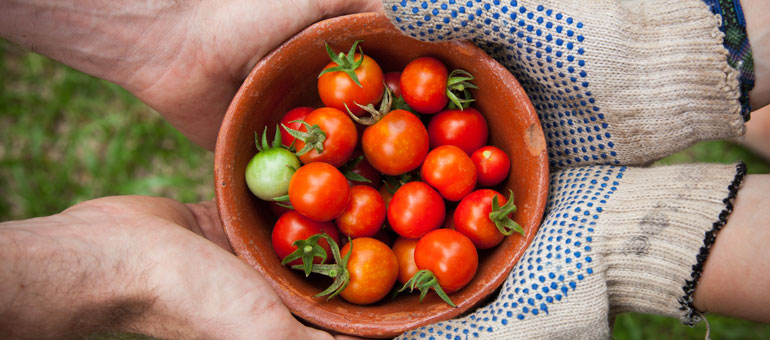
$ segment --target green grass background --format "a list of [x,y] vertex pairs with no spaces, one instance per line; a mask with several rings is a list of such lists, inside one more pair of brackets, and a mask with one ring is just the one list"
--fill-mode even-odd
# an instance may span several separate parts
[[[49,59],[0,40],[0,221],[28,218],[53,214],[84,200],[109,195],[137,194],[166,196],[185,202],[213,199],[213,155],[193,144],[132,95],[118,86],[83,74]],[[619,340],[654,339],[703,339],[706,331],[703,323],[694,328],[681,325],[677,319],[639,314],[625,314],[617,318],[613,337]],[[770,173],[770,164],[739,145],[716,141],[702,143],[660,161],[666,164],[693,162],[731,162],[742,160],[746,162],[750,173]],[[770,339],[770,326],[756,323],[709,315],[712,339]],[[138,335],[116,334],[91,335],[90,339],[148,339]]]

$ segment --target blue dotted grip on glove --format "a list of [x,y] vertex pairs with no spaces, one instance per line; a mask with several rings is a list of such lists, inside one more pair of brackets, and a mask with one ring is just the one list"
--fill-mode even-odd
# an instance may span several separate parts
[[[592,95],[587,77],[586,62],[582,57],[585,53],[583,43],[586,38],[582,33],[584,25],[581,21],[541,5],[534,8],[527,8],[514,0],[503,4],[498,0],[490,2],[474,1],[436,0],[425,1],[403,0],[389,9],[394,13],[394,20],[401,30],[413,37],[430,41],[458,38],[471,40],[504,65],[514,74],[526,91],[533,103],[545,132],[551,165],[560,167],[590,163],[619,164],[611,135],[607,130],[608,124],[604,121],[605,117]],[[411,23],[404,19],[405,15],[423,17]]]
[[617,189],[619,179],[623,177],[626,167],[602,166],[598,167],[568,169],[553,175],[550,182],[550,200],[547,207],[546,218],[533,242],[505,282],[497,300],[489,305],[479,309],[467,318],[442,322],[405,333],[404,339],[465,339],[469,336],[479,337],[480,333],[496,331],[494,325],[504,327],[526,318],[550,313],[548,309],[562,301],[586,279],[594,273],[591,244],[595,226],[604,206]]

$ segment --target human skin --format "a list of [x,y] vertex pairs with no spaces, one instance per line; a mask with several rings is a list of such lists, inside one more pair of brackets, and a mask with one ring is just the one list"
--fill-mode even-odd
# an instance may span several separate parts
[[[11,334],[10,338],[58,338],[105,329],[136,331],[162,338],[253,338],[255,334],[270,334],[272,338],[331,338],[326,334],[304,327],[291,316],[262,278],[226,250],[227,246],[212,205],[184,205],[169,200],[134,197],[113,197],[83,203],[54,216],[0,224],[0,334]],[[252,66],[272,49],[307,25],[326,17],[362,11],[382,10],[380,1],[304,0],[282,1],[162,1],[131,3],[103,1],[6,0],[0,3],[0,36],[85,72],[123,86],[156,110],[190,139],[211,150],[228,103]],[[766,209],[761,209],[770,180],[760,175],[748,176],[736,200],[735,209],[713,247],[693,302],[700,310],[766,322],[770,322],[770,297],[766,289],[769,255],[754,243],[769,239]],[[770,3],[763,0],[742,0],[749,37],[753,47],[756,85],[749,95],[753,107],[758,108],[770,103],[770,29],[767,24]]]
[[87,201],[52,216],[0,223],[0,331],[4,339],[56,339],[81,337],[100,331],[134,332],[165,339],[333,339],[332,335],[303,325],[293,317],[265,280],[252,268],[232,254],[213,203],[183,204],[170,199],[140,196],[116,196]]
[[734,209],[723,229],[720,231],[704,268],[703,274],[695,291],[693,304],[699,311],[712,313],[766,323],[770,323],[770,291],[767,286],[770,281],[770,248],[766,247],[770,239],[770,210],[764,208],[770,204],[770,175],[747,175],[734,202]]
[[[52,216],[0,223],[0,310],[0,331],[7,339],[56,339],[81,336],[101,331],[135,332],[168,339],[251,339],[258,335],[276,339],[332,339],[332,335],[301,325],[286,309],[265,280],[254,270],[232,254],[213,203],[183,204],[170,199],[139,196],[116,196],[87,201]],[[770,279],[770,251],[764,245],[770,242],[770,211],[755,208],[769,204],[770,175],[748,175],[737,195],[733,212],[713,247],[694,297],[694,306],[701,311],[770,323],[770,295],[765,288]]]
[[[171,200],[134,196],[106,198],[83,203],[53,216],[0,224],[0,317],[0,334],[11,339],[73,338],[101,330],[134,331],[158,337],[173,339],[220,338],[224,339],[283,338],[332,339],[329,334],[303,326],[288,311],[262,277],[231,253],[212,203],[183,205]],[[12,0],[0,2],[0,33],[2,37],[92,75],[121,85],[153,108],[191,140],[213,151],[219,126],[230,101],[252,66],[271,50],[303,28],[326,17],[381,9],[380,1],[354,0],[193,1],[163,0],[135,2],[88,1]]]
[[229,104],[241,83],[257,61],[301,29],[325,18],[358,12],[383,11],[380,0],[280,0],[258,1],[245,0],[207,1],[163,0],[131,2],[76,0],[72,1],[42,0],[7,0],[0,3],[0,36],[89,74],[115,83],[125,88],[163,115],[165,119],[194,142],[212,151],[220,125]]
[[[767,195],[770,190],[770,175],[748,175],[744,181],[734,203],[734,209],[725,226],[718,236],[704,267],[704,271],[695,292],[693,304],[698,310],[766,323],[770,323],[770,292],[767,288],[770,281],[770,250],[766,245],[770,237],[770,212],[764,208],[770,203],[770,199]],[[751,107],[759,110],[752,112],[752,118],[746,125],[745,143],[770,160],[770,106],[770,54],[770,2],[763,0],[741,0],[753,54],[755,78],[755,87],[749,94]]]

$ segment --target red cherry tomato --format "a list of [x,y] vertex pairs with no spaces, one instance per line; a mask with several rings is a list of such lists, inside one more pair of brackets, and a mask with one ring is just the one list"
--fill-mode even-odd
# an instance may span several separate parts
[[431,231],[419,240],[414,250],[414,258],[417,268],[430,270],[435,276],[442,289],[448,294],[458,291],[470,282],[475,275],[478,265],[478,253],[472,242],[464,235],[454,230],[441,228]]
[[[292,244],[298,240],[304,240],[315,234],[324,233],[328,234],[334,241],[339,241],[339,236],[336,226],[331,222],[318,222],[305,217],[294,211],[290,211],[283,214],[277,221],[272,232],[272,246],[279,258],[282,260],[298,248]],[[322,247],[326,250],[327,256],[326,262],[334,261],[333,259],[329,244],[325,239],[321,238],[318,243]],[[297,259],[287,264],[289,266],[301,264],[301,260]],[[321,263],[320,258],[316,257],[313,263]]]
[[490,189],[481,189],[471,193],[462,200],[458,205],[453,217],[455,230],[468,237],[478,249],[486,249],[494,247],[504,239],[504,235],[500,232],[494,223],[490,220],[489,216],[492,209],[492,199],[496,196],[500,207],[508,201],[502,194]]
[[340,252],[342,257],[349,253],[352,245],[352,251],[347,266],[350,276],[349,284],[339,295],[347,301],[356,304],[370,304],[378,301],[389,294],[398,276],[398,263],[395,255],[389,247],[380,241],[373,238],[364,237],[354,239],[343,247]]
[[398,281],[402,284],[404,284],[412,278],[419,269],[417,267],[414,260],[414,253],[415,247],[419,240],[401,237],[398,237],[394,243],[392,249],[397,259],[399,268],[398,277]]
[[384,81],[386,86],[390,89],[392,93],[394,98],[402,96],[400,85],[401,72],[389,72],[384,74]]
[[380,194],[377,190],[369,186],[363,185],[355,185],[350,190],[350,199],[348,205],[341,215],[336,220],[336,224],[342,233],[353,238],[362,237],[371,237],[378,233],[382,228],[386,215],[386,210],[385,203]]
[[510,159],[506,153],[500,149],[493,146],[485,146],[473,152],[471,156],[477,170],[478,180],[478,185],[485,187],[490,187],[499,184],[508,176],[510,169]]
[[[321,75],[318,79],[318,90],[321,100],[325,106],[336,108],[345,112],[345,104],[356,115],[361,115],[364,111],[353,103],[357,103],[365,106],[369,104],[376,104],[381,98],[384,91],[383,73],[377,62],[369,56],[364,55],[362,64],[355,71],[361,86],[357,85],[347,73],[339,71],[328,72]],[[336,62],[331,62],[324,67],[324,70],[330,68],[338,66]],[[354,58],[357,62],[361,58],[361,54],[356,53]]]
[[429,135],[431,148],[435,148],[441,145],[453,145],[459,147],[469,155],[486,144],[488,136],[488,126],[484,117],[480,112],[472,108],[467,108],[463,110],[446,110],[437,114],[430,120],[427,128]]
[[417,116],[405,110],[393,110],[376,123],[368,127],[364,132],[362,140],[362,146],[365,157],[374,168],[387,175],[399,175],[415,169],[420,166],[428,152],[429,145],[428,134],[423,124]]
[[427,114],[437,113],[447,105],[448,99],[446,94],[448,77],[449,73],[445,65],[437,59],[430,57],[422,57],[411,61],[403,70],[401,74],[400,83],[401,91],[404,99],[411,108],[420,113]]
[[444,220],[446,210],[444,201],[439,193],[429,185],[423,182],[416,181],[403,184],[394,194],[387,210],[388,223],[395,232],[404,237],[411,238],[419,238],[428,232],[441,226]]
[[461,149],[452,145],[442,145],[430,151],[426,157],[421,169],[421,176],[423,180],[438,190],[445,199],[452,201],[459,201],[474,189],[476,182],[476,169],[473,162],[467,154]]
[[289,185],[289,198],[292,205],[297,212],[316,221],[329,221],[341,215],[348,203],[350,188],[344,175],[335,167],[325,162],[314,162],[302,166],[294,174]]
[[[326,107],[314,110],[306,117],[305,122],[311,125],[318,125],[322,131],[326,134],[326,138],[323,144],[323,151],[320,153],[314,149],[298,157],[303,164],[314,162],[327,162],[337,167],[341,166],[350,159],[358,140],[358,136],[355,124],[346,113],[334,108]],[[305,146],[305,142],[297,139],[295,146],[297,150],[301,150]],[[303,125],[298,131],[307,132],[307,128]]]
[[[299,122],[292,123],[292,121],[305,120],[308,114],[314,110],[310,107],[297,107],[287,112],[281,119],[280,123],[292,129],[297,130],[303,125]],[[288,133],[285,129],[281,127],[280,130],[281,132],[282,144],[288,148],[295,139],[295,138]]]

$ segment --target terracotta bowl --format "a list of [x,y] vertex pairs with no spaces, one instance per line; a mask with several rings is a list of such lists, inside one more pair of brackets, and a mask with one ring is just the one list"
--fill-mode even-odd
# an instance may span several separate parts
[[[291,312],[317,327],[336,332],[368,337],[391,337],[410,329],[455,317],[477,305],[500,286],[535,235],[545,207],[548,171],[544,136],[533,106],[517,81],[506,69],[469,42],[426,43],[404,36],[381,14],[367,13],[329,19],[312,25],[280,46],[256,65],[232,101],[219,133],[215,157],[216,200],[225,231],[236,254],[265,277]],[[265,202],[259,200],[249,192],[244,179],[245,166],[255,152],[254,133],[262,131],[264,126],[274,127],[284,113],[296,106],[322,107],[316,88],[316,76],[329,61],[323,44],[326,40],[335,51],[347,51],[354,41],[362,40],[363,51],[378,61],[385,72],[401,70],[410,60],[422,56],[434,56],[446,63],[449,69],[461,68],[475,75],[478,88],[474,106],[485,115],[489,125],[489,143],[506,151],[511,157],[511,174],[500,190],[513,189],[518,210],[513,218],[525,228],[526,236],[512,236],[493,249],[481,252],[478,272],[468,286],[451,296],[458,308],[450,307],[431,292],[421,304],[417,294],[403,294],[394,300],[387,298],[377,304],[362,306],[351,304],[338,297],[331,300],[312,297],[331,283],[325,278],[310,280],[297,272],[282,266],[271,245],[271,229],[276,219]]]

